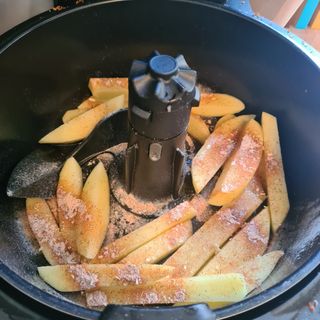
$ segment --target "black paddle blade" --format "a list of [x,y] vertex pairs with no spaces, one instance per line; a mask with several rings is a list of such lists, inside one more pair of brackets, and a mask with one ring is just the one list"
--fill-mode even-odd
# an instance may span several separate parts
[[127,111],[123,110],[109,115],[101,121],[87,138],[80,143],[76,144],[56,145],[42,145],[19,162],[12,172],[7,187],[7,195],[11,197],[24,198],[36,197],[43,198],[49,198],[55,195],[58,178],[59,173],[63,164],[69,157],[74,156],[81,165],[90,160],[98,154],[113,146],[126,141],[128,136],[127,123]]
[[7,187],[7,195],[11,197],[25,198],[32,197],[50,198],[50,197],[54,196],[60,170],[65,160],[75,147],[71,147],[43,146],[40,148],[35,150],[26,157],[20,161],[14,169],[9,179]]

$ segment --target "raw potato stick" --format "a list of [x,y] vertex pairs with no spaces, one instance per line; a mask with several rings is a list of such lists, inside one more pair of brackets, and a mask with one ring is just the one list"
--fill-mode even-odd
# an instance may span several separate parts
[[247,115],[244,116],[240,116],[224,123],[211,133],[204,144],[197,153],[192,162],[192,169],[191,167],[193,186],[198,194],[207,184],[228,158],[234,149],[243,128],[247,122],[255,116]]
[[[253,177],[258,168],[261,159],[263,148],[263,136],[260,124],[252,118],[245,127],[238,144],[228,160],[227,160],[210,197],[208,202],[212,205],[219,206],[225,205],[233,201],[241,194]],[[228,120],[226,123],[227,124],[234,120]]]
[[60,172],[56,196],[58,208],[59,222],[60,230],[63,236],[69,243],[74,251],[78,250],[77,249],[76,242],[76,227],[75,223],[77,214],[85,210],[85,207],[83,203],[80,198],[82,190],[83,185],[82,176],[82,170],[80,166],[76,160],[71,156],[65,163],[61,171]]
[[121,109],[125,107],[124,96],[123,94],[122,96],[118,96],[99,105],[74,118],[68,122],[63,124],[57,128],[50,132],[39,141],[39,143],[51,144],[54,143],[71,143],[79,141],[85,139],[92,131],[99,122],[108,115]]
[[185,221],[193,218],[196,214],[196,210],[192,207],[188,201],[185,201],[156,219],[148,223],[134,231],[119,239],[118,239],[102,248],[99,254],[92,262],[95,263],[113,263],[119,261],[131,252],[171,228]]
[[209,128],[201,118],[200,116],[196,115],[190,114],[190,120],[188,125],[187,132],[194,138],[198,141],[203,144],[210,134]]
[[106,234],[109,221],[110,199],[109,183],[107,174],[102,162],[99,162],[92,171],[86,181],[81,195],[81,199],[85,205],[85,209],[76,216],[76,236],[77,234],[76,242],[79,253],[88,259],[92,259],[96,256],[100,249]]
[[[108,103],[109,107],[113,107],[116,108],[119,103],[123,103],[123,99],[126,98],[122,95],[106,100],[100,100],[96,99],[93,97],[91,97],[86,100],[80,105],[75,109],[67,110],[63,116],[62,121],[63,119],[63,123],[66,123],[80,115],[93,108],[103,103],[108,101]],[[123,109],[127,108],[127,105],[125,101],[123,107]]]
[[187,277],[195,275],[201,268],[213,255],[219,251],[219,247],[233,235],[241,226],[251,214],[255,211],[265,198],[265,194],[259,181],[255,177],[250,183],[244,192],[232,205],[223,207],[217,212],[172,255],[165,263],[165,265],[175,266],[180,277]]
[[28,198],[26,201],[26,211],[30,227],[40,246],[42,252],[47,260],[51,265],[64,264],[75,264],[80,262],[80,256],[75,252],[74,252],[69,244],[63,237],[56,222],[54,217],[51,212],[48,205],[44,199],[36,198]]
[[100,101],[91,96],[92,97],[90,97],[82,102],[76,109],[67,110],[64,114],[62,118],[63,123],[69,122],[69,121],[78,116],[102,103],[102,101]]
[[174,268],[161,265],[144,265],[122,264],[80,264],[78,265],[70,265],[48,266],[38,267],[38,271],[40,276],[44,281],[55,289],[62,292],[74,292],[83,290],[96,289],[103,287],[113,286],[118,287],[125,287],[131,285],[142,285],[151,281],[155,281],[165,277],[172,277],[174,270]]
[[276,232],[277,230],[283,222],[287,215],[290,207],[289,202],[285,178],[283,167],[277,121],[276,117],[264,112],[262,114],[262,127],[264,138],[264,174],[266,181],[268,197],[268,202],[271,218],[271,224],[273,232]]
[[192,224],[190,220],[176,226],[161,234],[149,242],[148,242],[132,252],[118,263],[129,263],[138,265],[143,264],[153,264],[157,263],[168,256],[183,244],[192,234]]
[[255,257],[264,253],[268,245],[270,226],[270,221],[268,208],[265,208],[255,217],[248,223],[232,238],[223,246],[219,253],[212,258],[202,269],[197,275],[205,275],[225,273],[232,272],[232,270],[246,261],[255,258]]
[[[233,269],[231,272],[243,274],[246,284],[248,294],[249,293],[261,285],[267,278],[271,273],[281,257],[283,256],[283,251],[274,251],[266,254],[262,256],[258,256],[252,259],[245,262],[241,265]],[[234,302],[206,302],[211,309],[215,309],[220,308],[233,303]],[[175,305],[186,305],[189,303],[179,303]]]
[[227,114],[232,114],[237,113],[243,110],[245,106],[242,101],[232,96],[227,94],[215,93],[208,93],[202,92],[201,95],[200,106],[192,108],[191,113],[205,117],[218,117],[223,116]]
[[164,304],[181,302],[200,303],[204,301],[239,301],[244,298],[247,292],[244,278],[242,274],[233,273],[231,274],[218,275],[184,278],[165,278],[145,285],[124,287],[109,287],[100,289],[107,297],[108,303],[113,304],[140,304],[144,305],[151,304]]

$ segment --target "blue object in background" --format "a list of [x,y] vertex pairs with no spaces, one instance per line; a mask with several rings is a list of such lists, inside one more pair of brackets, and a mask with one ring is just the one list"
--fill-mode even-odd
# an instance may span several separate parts
[[314,13],[320,1],[320,0],[307,0],[305,5],[299,18],[297,22],[296,27],[298,29],[306,29],[311,20]]

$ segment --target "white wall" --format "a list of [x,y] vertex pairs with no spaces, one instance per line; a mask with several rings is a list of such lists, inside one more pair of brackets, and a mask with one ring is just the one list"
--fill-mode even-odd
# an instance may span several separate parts
[[0,0],[0,35],[14,26],[27,19],[42,12],[47,10],[53,6],[53,0]]

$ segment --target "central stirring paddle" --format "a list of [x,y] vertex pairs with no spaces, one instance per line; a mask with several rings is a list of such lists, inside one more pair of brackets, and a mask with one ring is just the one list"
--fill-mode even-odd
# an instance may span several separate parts
[[184,180],[184,165],[186,156],[185,143],[191,108],[198,105],[200,100],[200,92],[196,85],[197,73],[189,67],[182,54],[175,58],[155,52],[146,60],[137,60],[133,61],[129,76],[129,102],[128,109],[129,131],[128,148],[126,152],[125,169],[125,183],[127,192],[145,200],[152,201],[161,199],[170,196],[177,198]]
[[146,60],[135,60],[132,65],[129,77],[129,104],[128,111],[122,111],[109,115],[99,123],[87,138],[78,144],[50,145],[42,145],[17,164],[12,173],[7,186],[7,194],[12,197],[27,198],[31,197],[48,198],[54,196],[59,173],[64,162],[72,155],[82,165],[113,146],[128,141],[128,146],[125,156],[124,171],[126,192],[139,199],[147,201],[161,200],[170,197],[177,198],[184,180],[185,171],[184,167],[186,155],[185,146],[186,134],[191,108],[198,105],[200,100],[200,93],[196,85],[197,73],[189,67],[182,54],[175,58],[155,52]]

